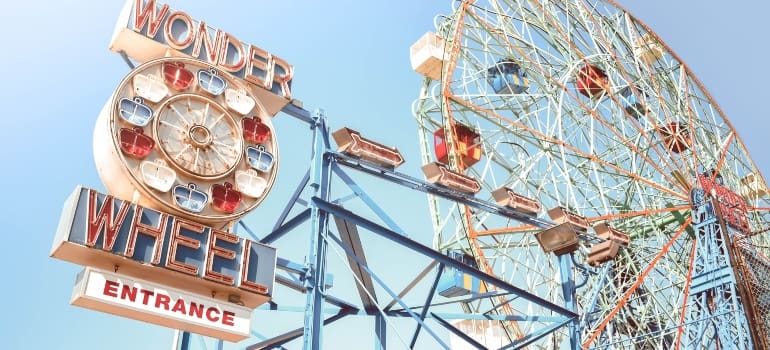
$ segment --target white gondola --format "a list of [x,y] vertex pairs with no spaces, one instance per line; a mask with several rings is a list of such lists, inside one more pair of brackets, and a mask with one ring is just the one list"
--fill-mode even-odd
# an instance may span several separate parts
[[750,173],[741,179],[742,184],[741,189],[742,194],[750,199],[756,199],[759,197],[765,196],[768,194],[768,190],[761,181],[762,180],[753,173]]
[[152,75],[136,74],[132,81],[135,94],[153,103],[157,103],[168,95],[169,89],[159,77]]
[[424,76],[434,80],[441,80],[442,70],[444,64],[445,48],[445,41],[435,33],[428,32],[410,47],[410,62],[413,69]]
[[255,106],[256,102],[253,98],[249,96],[245,90],[229,88],[225,89],[225,101],[228,107],[237,112],[243,115],[248,114]]
[[235,174],[235,180],[237,189],[247,196],[257,198],[262,196],[267,188],[268,183],[264,178],[260,177],[257,171],[253,169],[247,170],[238,170]]
[[633,51],[635,56],[649,65],[650,65],[664,56],[664,49],[661,43],[656,40],[652,35],[648,33],[638,38],[633,45]]
[[176,174],[173,169],[171,169],[165,161],[161,159],[157,159],[154,161],[143,161],[140,166],[142,177],[145,184],[152,188],[161,192],[168,192],[176,181]]

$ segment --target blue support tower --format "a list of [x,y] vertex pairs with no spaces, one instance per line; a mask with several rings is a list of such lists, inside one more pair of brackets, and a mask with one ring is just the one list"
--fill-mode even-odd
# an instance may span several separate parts
[[716,212],[716,198],[711,198],[701,189],[695,188],[692,193],[693,205],[693,221],[695,252],[690,285],[684,303],[686,318],[681,330],[680,341],[682,349],[701,349],[705,346],[709,349],[755,349],[749,336],[749,326],[739,292],[730,251],[730,241],[733,235],[730,228],[721,221]]

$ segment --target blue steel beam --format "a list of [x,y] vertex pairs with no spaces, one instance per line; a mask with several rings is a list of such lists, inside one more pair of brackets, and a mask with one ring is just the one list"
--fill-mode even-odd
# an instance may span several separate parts
[[568,318],[576,318],[578,315],[574,312],[559,306],[499,279],[467,266],[456,260],[450,258],[441,253],[397,233],[365,218],[359,216],[339,206],[316,197],[311,199],[311,204],[328,213],[354,223],[378,235],[441,263],[452,267],[477,278],[500,288],[538,305]]
[[496,205],[479,199],[467,194],[438,185],[414,178],[408,175],[394,171],[395,170],[386,167],[382,167],[358,158],[335,152],[328,152],[329,156],[333,157],[338,164],[411,189],[439,196],[473,208],[500,215],[544,229],[554,226],[553,223],[526,215],[520,213],[509,208]]
[[234,227],[234,231],[237,235],[239,232],[238,227],[239,227],[243,228],[252,239],[256,241],[259,241],[259,237],[245,224],[243,220],[238,220],[238,224]]
[[563,321],[544,328],[529,334],[507,345],[500,348],[499,350],[511,349],[513,350],[517,349],[521,349],[540,339],[561,327],[573,321],[574,320],[568,318]]
[[[424,320],[428,312],[429,307],[431,304],[440,279],[442,273],[444,269],[444,265],[440,263],[437,271],[436,276],[433,282],[429,291],[421,312],[420,318]],[[410,348],[413,348],[416,342],[419,335],[421,329],[421,325],[419,324],[417,325],[410,343]]]
[[[505,217],[543,229],[547,229],[556,225],[549,221],[523,214],[510,208],[502,206],[482,200],[471,195],[411,177],[405,174],[397,172],[390,168],[384,167],[358,158],[335,152],[329,151],[329,156],[334,158],[338,164],[411,189],[434,195],[480,210]],[[604,239],[585,233],[576,233],[581,240],[594,244],[602,243]]]
[[378,313],[374,315],[375,319],[375,350],[385,350],[387,347],[387,322],[384,315]]
[[[433,269],[437,263],[432,261],[417,275],[413,281],[408,284],[402,291],[402,292],[398,294],[399,298],[403,298],[407,294]],[[386,311],[390,310],[397,302],[393,300],[382,310]]]
[[[379,284],[387,294],[388,294],[400,304],[404,309],[417,323],[422,325],[431,336],[441,345],[446,349],[450,349],[449,348],[438,335],[429,328],[422,319],[419,318],[415,313],[411,311],[401,298],[398,297],[379,277],[350,250],[341,240],[341,239],[330,233],[327,237],[328,237],[344,250],[347,255],[351,258]],[[379,313],[383,313],[382,309],[380,309],[378,305],[375,305]]]
[[[305,286],[308,290],[306,294],[306,307],[303,331],[303,348],[307,350],[321,349],[321,339],[323,324],[321,318],[322,314],[321,307],[325,293],[324,282],[327,258],[328,214],[310,202],[310,215],[311,227],[308,258],[309,263],[305,279]],[[324,155],[322,151],[328,148],[328,131],[325,124],[325,118],[322,111],[318,110],[313,118],[312,128],[313,132],[313,156],[310,171],[311,177],[309,185],[313,190],[315,196],[327,199],[330,191],[330,161]]]
[[309,181],[310,175],[310,170],[308,169],[297,187],[290,198],[276,222],[273,228],[274,231],[278,229],[284,222],[294,206],[299,200],[299,197],[306,187]]
[[[280,335],[246,347],[247,350],[255,350],[268,349],[281,346],[304,335],[304,327],[298,328]],[[341,311],[336,315],[328,318],[323,321],[323,325],[327,325],[354,313],[353,312]]]
[[[487,350],[488,348],[484,346],[471,337],[455,327],[450,323],[443,319],[437,315],[432,313],[433,318],[435,318],[437,322],[443,326],[448,330],[462,339],[471,345],[481,350]],[[409,347],[413,349],[413,344]]]
[[357,196],[384,222],[393,230],[402,234],[405,235],[405,231],[397,225],[397,223],[388,216],[382,208],[377,205],[375,201],[371,199],[361,187],[346,173],[339,167],[334,164],[333,163],[332,168],[334,172]]
[[285,105],[281,111],[305,123],[313,125],[315,122],[314,118],[311,116],[310,112],[292,103]]
[[269,244],[275,241],[291,231],[292,230],[309,219],[310,219],[311,215],[311,209],[307,208],[288,221],[278,228],[259,241],[265,244]]
[[[574,312],[577,312],[577,308],[575,292],[575,283],[573,278],[572,259],[572,253],[559,256],[560,269],[562,292],[565,303],[565,307]],[[578,335],[578,319],[576,318],[569,323],[569,328],[570,346],[571,350],[577,350],[580,345]]]
[[[499,321],[520,321],[550,323],[564,322],[565,317],[561,316],[533,316],[485,314],[428,312],[424,319],[432,319],[434,314],[446,320],[476,320]],[[325,308],[321,310],[324,315],[336,315],[342,311],[359,316],[370,316],[382,313],[389,317],[393,317],[408,318],[412,317],[408,312],[401,310],[397,311],[373,310],[368,310],[357,308],[356,306],[327,295],[325,299],[330,304],[338,307],[334,308]],[[258,310],[267,310],[299,313],[305,311],[304,306],[283,305],[272,302],[259,306]]]

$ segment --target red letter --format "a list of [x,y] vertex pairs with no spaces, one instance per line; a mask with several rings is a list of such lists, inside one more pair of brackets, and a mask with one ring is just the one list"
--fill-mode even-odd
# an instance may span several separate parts
[[195,276],[197,276],[199,272],[199,267],[180,262],[176,260],[176,255],[179,245],[197,250],[201,247],[201,242],[192,238],[180,234],[182,228],[186,229],[194,233],[203,233],[206,228],[200,224],[190,222],[177,218],[172,228],[171,236],[169,246],[169,255],[165,264],[167,268]]
[[268,294],[268,288],[261,284],[248,280],[250,269],[254,264],[255,269],[258,262],[256,257],[252,257],[253,250],[251,248],[252,240],[245,240],[244,247],[244,252],[242,258],[241,276],[239,288],[255,293],[264,294]]
[[[273,75],[273,69],[274,65],[272,60],[272,56],[267,52],[255,46],[250,45],[248,59],[246,63],[246,69],[243,78],[248,81],[264,88],[270,90],[272,86]],[[264,78],[254,75],[254,68],[264,72]]]
[[[233,73],[240,71],[246,62],[246,57],[242,43],[234,36],[228,33],[223,34],[224,41],[222,44],[218,65],[226,71]],[[229,53],[232,53],[233,60],[229,60]],[[231,52],[230,48],[234,49]]]
[[222,322],[222,324],[229,326],[234,326],[234,313],[230,311],[223,311]]
[[136,0],[135,7],[134,22],[134,26],[133,30],[140,33],[149,22],[149,27],[147,31],[147,36],[150,38],[154,38],[160,26],[161,21],[166,14],[169,8],[168,4],[164,4],[161,8],[159,13],[157,13],[157,9],[155,5],[155,0],[150,0],[146,3],[144,8],[141,7],[143,0]]
[[[209,307],[206,312],[206,316],[208,320],[212,322],[217,322],[219,319],[219,315],[218,317],[219,311],[216,307]],[[217,316],[212,316],[212,311],[216,312]]]
[[218,61],[218,56],[221,51],[222,39],[222,30],[217,29],[214,34],[213,44],[211,38],[209,35],[208,27],[206,26],[205,22],[201,21],[197,32],[195,32],[195,42],[193,47],[192,56],[197,59],[201,59],[199,57],[202,43],[208,55],[206,57],[211,64],[216,65]]
[[293,66],[289,64],[284,60],[276,56],[272,56],[275,64],[274,68],[276,71],[279,67],[285,72],[281,75],[278,74],[278,72],[274,72],[274,81],[280,84],[281,90],[283,95],[282,96],[288,99],[291,99],[291,94],[290,83],[293,77]]
[[94,190],[88,190],[88,194],[87,213],[88,221],[85,244],[90,247],[94,247],[101,233],[105,231],[105,236],[102,245],[102,249],[106,251],[111,251],[114,245],[119,229],[123,223],[128,211],[129,205],[126,201],[122,201],[117,215],[113,223],[114,199],[112,196],[106,195],[98,214],[96,214],[97,194]]
[[174,306],[171,311],[174,312],[180,312],[183,314],[187,313],[186,312],[185,307],[185,301],[180,297],[176,302]]
[[214,262],[214,260],[217,256],[225,259],[234,260],[236,256],[236,252],[225,248],[216,246],[216,242],[219,240],[235,244],[239,242],[239,237],[233,234],[212,229],[208,246],[207,259],[207,266],[204,274],[204,278],[227,285],[233,285],[234,281],[234,277],[223,274],[212,270]]
[[154,295],[154,292],[148,290],[142,289],[139,291],[143,294],[143,298],[142,302],[144,305],[148,305],[149,299],[150,296]]
[[162,304],[163,305],[165,310],[169,310],[169,308],[170,296],[163,294],[157,294],[156,297],[155,308],[159,308]]
[[123,285],[123,287],[121,293],[121,299],[125,299],[127,298],[127,296],[130,301],[134,302],[136,298],[136,293],[137,289],[133,287],[131,287],[127,285]]
[[203,318],[203,305],[201,304],[196,304],[195,302],[191,302],[188,315],[190,316],[194,316],[198,318]]
[[[192,20],[185,12],[179,11],[171,14],[168,18],[164,27],[164,37],[169,46],[179,51],[186,49],[193,41],[195,34]],[[185,33],[174,33],[174,23],[177,21],[181,21],[187,29]],[[175,37],[174,34],[181,34]]]
[[106,280],[103,292],[104,295],[113,297],[117,298],[117,288],[119,284],[116,282],[108,280]]
[[159,222],[159,227],[155,227],[147,225],[141,223],[142,217],[142,212],[146,209],[136,205],[136,208],[127,243],[125,255],[128,257],[132,257],[134,253],[137,237],[139,233],[155,238],[153,254],[151,264],[156,265],[160,263],[161,256],[168,217],[166,213],[160,213]]

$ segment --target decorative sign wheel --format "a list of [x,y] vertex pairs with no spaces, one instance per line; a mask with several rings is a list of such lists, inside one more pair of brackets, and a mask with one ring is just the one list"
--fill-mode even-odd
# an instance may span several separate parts
[[242,81],[201,61],[185,58],[162,58],[145,63],[131,71],[123,80],[99,116],[94,134],[94,152],[99,174],[108,191],[117,197],[168,213],[215,226],[226,225],[258,206],[272,186],[277,172],[278,148],[271,121],[262,104]]

